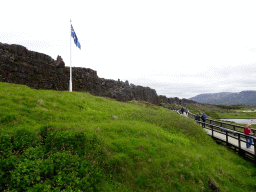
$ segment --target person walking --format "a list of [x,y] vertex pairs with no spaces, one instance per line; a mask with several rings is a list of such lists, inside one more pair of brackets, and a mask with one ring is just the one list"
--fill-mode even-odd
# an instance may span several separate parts
[[181,109],[181,114],[183,114],[184,110],[183,106]]
[[[206,114],[204,113],[203,113],[200,118],[204,121],[202,122],[205,122],[207,118]],[[202,127],[205,128],[205,123],[202,123]]]
[[[200,116],[197,114],[195,117],[195,119],[197,122],[200,121]],[[200,126],[200,123],[199,124]]]
[[[254,134],[252,131],[250,126],[252,125],[249,123],[248,123],[246,127],[244,129],[244,134],[249,135],[249,136]],[[246,136],[246,147],[247,149],[251,149],[251,145],[253,141],[253,138],[249,137]]]
[[186,107],[185,110],[186,116],[188,113],[188,109]]
[[200,121],[200,116],[197,114],[195,117],[196,122],[197,121]]

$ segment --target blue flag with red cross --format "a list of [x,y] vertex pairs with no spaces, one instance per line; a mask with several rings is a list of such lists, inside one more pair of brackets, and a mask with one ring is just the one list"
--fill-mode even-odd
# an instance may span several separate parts
[[74,42],[79,49],[81,49],[81,46],[79,42],[76,34],[73,28],[72,23],[71,26],[71,36],[74,40]]

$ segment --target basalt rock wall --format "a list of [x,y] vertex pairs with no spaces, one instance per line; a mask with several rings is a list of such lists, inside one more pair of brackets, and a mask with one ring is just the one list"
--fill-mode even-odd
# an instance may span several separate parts
[[[38,52],[30,51],[25,47],[20,45],[12,45],[0,43],[0,82],[6,82],[26,85],[32,88],[38,89],[64,91],[69,91],[69,85],[70,71],[69,67],[65,67],[65,63],[59,55],[56,60],[55,60],[49,56]],[[75,91],[89,92],[94,95],[112,98],[119,101],[143,100],[158,105],[161,103],[166,103],[173,104],[173,103],[185,105],[188,103],[196,103],[196,102],[184,99],[180,100],[179,98],[168,98],[162,95],[158,96],[155,90],[148,87],[138,86],[131,84],[127,81],[125,82],[112,80],[110,79],[99,78],[96,71],[88,68],[72,67],[72,90]]]

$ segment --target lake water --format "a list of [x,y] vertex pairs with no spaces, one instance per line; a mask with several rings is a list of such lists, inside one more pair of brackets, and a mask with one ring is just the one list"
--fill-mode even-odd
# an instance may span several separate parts
[[251,124],[256,124],[256,119],[219,119],[222,121],[235,122],[235,123],[244,124],[250,123]]

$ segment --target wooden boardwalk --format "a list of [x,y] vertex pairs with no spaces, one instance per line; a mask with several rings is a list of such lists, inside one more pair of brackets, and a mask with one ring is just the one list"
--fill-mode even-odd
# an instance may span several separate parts
[[[254,147],[252,144],[250,149],[248,149],[246,148],[246,144],[244,139],[241,139],[241,149],[245,150],[252,154],[254,154]],[[237,147],[238,148],[239,146],[237,137],[236,139],[230,136],[228,136],[228,143],[233,145]],[[214,131],[214,133],[213,131],[214,137],[218,138],[218,139],[223,141],[226,142],[226,135],[224,134],[219,133]],[[209,129],[203,128],[207,133],[210,136],[212,136],[212,131]]]
[[[227,146],[229,146],[233,147],[235,151],[236,151],[244,157],[248,157],[255,162],[255,166],[256,164],[256,159],[254,145],[256,141],[255,136],[254,139],[254,143],[252,144],[250,149],[247,149],[246,146],[246,141],[244,137],[244,134],[238,131],[234,131],[234,130],[222,127],[207,123],[204,124],[206,124],[206,128],[203,128],[209,136],[211,136],[214,140],[218,140],[226,143]],[[191,119],[191,114],[189,114],[189,115],[184,112],[182,115],[186,117],[190,117]]]

